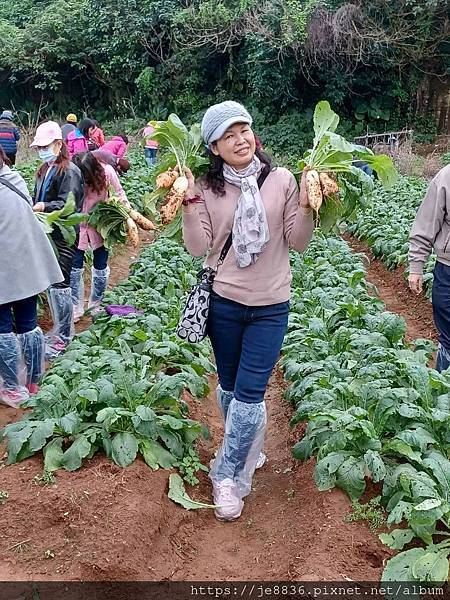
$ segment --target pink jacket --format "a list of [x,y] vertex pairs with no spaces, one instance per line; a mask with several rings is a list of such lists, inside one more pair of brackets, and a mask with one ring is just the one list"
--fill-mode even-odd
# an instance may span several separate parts
[[120,136],[115,136],[107,142],[102,146],[102,150],[106,150],[119,157],[119,158],[123,158],[127,151],[127,145]]
[[104,134],[101,128],[97,127],[95,127],[95,128],[91,133],[91,139],[100,149],[105,143],[105,139]]
[[[99,202],[107,200],[109,193],[109,188],[112,187],[115,193],[123,204],[130,208],[128,200],[119,180],[117,173],[112,166],[102,163],[106,177],[106,190],[100,195],[92,189],[85,186],[84,202],[81,213],[86,214]],[[80,225],[78,249],[85,250],[90,247],[94,250],[104,245],[103,239],[96,229],[84,222]]]
[[154,128],[153,127],[149,125],[149,126],[145,127],[143,131],[143,137],[144,137],[146,141],[145,146],[149,148],[153,148],[157,149],[159,147],[159,143],[158,142],[154,140],[149,138],[154,132]]
[[70,157],[71,158],[76,154],[88,151],[88,141],[81,133],[78,129],[74,129],[76,130],[70,132],[67,137],[66,142],[68,149]]

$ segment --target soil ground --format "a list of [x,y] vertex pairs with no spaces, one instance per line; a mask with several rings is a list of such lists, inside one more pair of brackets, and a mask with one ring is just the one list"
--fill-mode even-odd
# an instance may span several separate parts
[[[302,463],[292,458],[291,447],[301,436],[304,426],[300,425],[293,431],[289,426],[291,408],[282,396],[286,386],[277,370],[270,382],[267,395],[269,419],[265,450],[269,461],[255,475],[253,492],[246,500],[242,517],[234,523],[219,523],[208,509],[189,512],[167,499],[168,471],[152,471],[140,460],[123,470],[98,454],[76,473],[57,472],[54,483],[43,485],[37,480],[42,473],[42,456],[36,456],[11,466],[0,463],[0,490],[9,493],[0,510],[4,526],[0,531],[0,580],[69,580],[73,581],[164,580],[215,581],[234,580],[271,580],[378,581],[385,561],[391,554],[363,522],[346,522],[346,517],[351,511],[350,501],[342,491],[319,492],[313,481],[314,460]],[[434,337],[430,322],[431,306],[411,304],[411,297],[402,295],[399,281],[381,266],[372,263],[367,276],[378,288],[389,309],[401,313],[407,321],[409,335],[415,337]],[[207,398],[198,401],[185,395],[194,416],[208,425],[212,438],[201,443],[200,454],[203,463],[208,464],[221,440],[222,422],[213,391]],[[133,250],[128,249],[125,254],[113,258],[111,283],[126,276]],[[211,487],[206,474],[202,472],[200,484],[189,492],[193,497],[204,502],[210,502]],[[0,425],[16,420],[18,411],[0,406]],[[85,318],[78,326],[79,330],[90,325]],[[376,496],[376,489],[370,489],[366,497]],[[211,377],[211,390],[215,387],[215,379]]]

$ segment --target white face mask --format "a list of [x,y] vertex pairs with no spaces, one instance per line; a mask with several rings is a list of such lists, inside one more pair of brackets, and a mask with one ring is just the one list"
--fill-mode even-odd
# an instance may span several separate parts
[[38,155],[42,162],[50,163],[55,161],[57,159],[57,155],[56,154],[55,156],[53,144],[47,148],[38,150]]

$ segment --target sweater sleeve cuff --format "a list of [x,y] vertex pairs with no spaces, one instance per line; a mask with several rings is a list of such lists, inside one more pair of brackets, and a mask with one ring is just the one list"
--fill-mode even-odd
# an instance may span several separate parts
[[423,274],[423,270],[424,264],[425,263],[417,261],[413,261],[409,263],[409,273],[412,274],[417,274],[421,275]]

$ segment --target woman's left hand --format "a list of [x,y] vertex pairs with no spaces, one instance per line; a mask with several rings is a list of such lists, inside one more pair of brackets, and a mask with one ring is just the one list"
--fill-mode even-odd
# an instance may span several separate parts
[[37,202],[33,207],[33,211],[36,212],[44,212],[45,208],[45,206],[44,202]]
[[302,173],[300,185],[300,198],[299,203],[301,207],[306,208],[310,208],[310,205],[307,191],[306,186],[306,175],[309,167],[305,167]]

